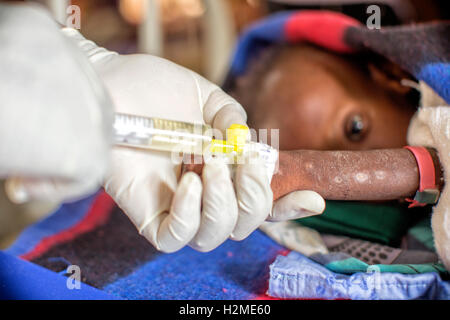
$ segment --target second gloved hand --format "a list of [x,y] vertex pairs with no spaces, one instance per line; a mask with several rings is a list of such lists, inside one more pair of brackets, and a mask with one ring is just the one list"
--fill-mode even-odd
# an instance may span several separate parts
[[[205,166],[201,177],[191,172],[181,176],[181,165],[173,162],[170,154],[117,147],[113,150],[112,169],[104,184],[106,190],[129,217],[140,232],[158,249],[165,252],[173,252],[187,245],[201,251],[210,251],[230,237],[235,240],[243,240],[267,219],[284,219],[276,213],[287,214],[290,219],[320,213],[324,210],[324,200],[316,193],[308,191],[291,194],[280,200],[273,210],[272,193],[265,167],[260,164],[236,164],[234,182],[230,177],[229,167],[219,160],[208,162]],[[64,29],[65,34],[74,39],[87,55],[102,79],[112,98],[117,112],[135,115],[198,123],[206,123],[223,132],[233,123],[246,124],[246,114],[241,105],[215,85],[193,72],[166,60],[148,55],[133,55],[123,56],[98,47],[94,43],[83,38],[75,29]]]

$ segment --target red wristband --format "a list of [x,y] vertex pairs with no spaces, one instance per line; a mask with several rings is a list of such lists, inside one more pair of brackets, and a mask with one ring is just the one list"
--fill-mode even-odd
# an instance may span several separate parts
[[408,208],[418,207],[418,206],[422,207],[428,204],[434,204],[438,201],[440,193],[438,188],[436,185],[436,179],[435,168],[433,160],[429,152],[425,147],[421,147],[405,146],[404,148],[412,152],[415,157],[418,166],[419,174],[419,188],[415,195],[413,199],[406,199],[406,201],[411,202]]

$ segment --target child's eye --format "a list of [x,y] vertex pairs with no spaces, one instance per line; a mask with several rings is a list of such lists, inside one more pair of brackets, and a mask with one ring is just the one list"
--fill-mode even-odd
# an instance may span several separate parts
[[365,134],[367,131],[367,123],[360,114],[352,114],[352,115],[348,117],[346,122],[345,129],[345,133],[348,139],[352,141],[360,141],[364,138]]

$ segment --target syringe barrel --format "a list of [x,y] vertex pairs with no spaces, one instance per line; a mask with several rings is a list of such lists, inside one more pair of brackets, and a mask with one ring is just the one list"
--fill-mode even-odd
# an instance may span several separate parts
[[202,124],[197,124],[178,121],[116,113],[114,127],[114,143],[121,146],[148,149],[182,153],[187,154],[204,154],[205,149],[208,148],[212,140],[212,130],[210,126]]

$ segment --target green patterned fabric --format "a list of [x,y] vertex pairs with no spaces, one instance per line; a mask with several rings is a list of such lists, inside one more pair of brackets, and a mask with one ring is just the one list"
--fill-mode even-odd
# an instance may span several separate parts
[[379,272],[383,273],[386,272],[408,274],[416,274],[432,272],[437,272],[443,275],[447,275],[448,273],[445,268],[441,263],[417,264],[399,264],[385,265],[381,264],[377,265],[370,265],[360,260],[353,257],[349,258],[330,262],[324,265],[328,269],[332,271],[337,273],[348,274],[352,274],[358,272]]
[[326,233],[351,237],[380,243],[392,246],[398,246],[402,238],[413,224],[420,220],[429,209],[423,208],[408,209],[406,204],[396,202],[379,203],[369,202],[337,201],[326,201],[327,206],[325,211],[322,215],[301,219],[296,221],[302,225],[316,230],[322,233]]
[[[327,206],[323,215],[297,220],[299,224],[312,228],[322,233],[327,233],[375,242],[397,247],[404,236],[412,237],[430,250],[434,251],[434,245],[430,219],[431,208],[424,208],[408,209],[407,205],[396,202],[382,203],[327,201]],[[328,269],[336,273],[351,274],[358,272],[393,272],[405,274],[414,274],[436,272],[448,276],[448,272],[441,263],[407,264],[369,264],[359,259],[342,252],[323,254],[313,254],[310,258],[323,265]]]

